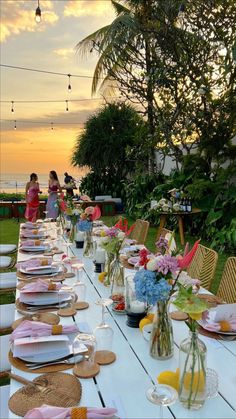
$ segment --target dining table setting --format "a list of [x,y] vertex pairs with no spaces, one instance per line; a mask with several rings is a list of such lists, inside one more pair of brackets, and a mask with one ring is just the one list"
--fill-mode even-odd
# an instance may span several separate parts
[[[225,304],[203,288],[196,279],[193,292],[201,297],[202,305],[209,303],[209,314],[198,321],[199,335],[207,350],[206,384],[204,388],[204,402],[199,410],[186,408],[178,396],[178,390],[169,385],[170,381],[157,380],[164,373],[178,374],[179,356],[183,339],[188,337],[188,320],[173,315],[171,322],[173,330],[173,350],[171,356],[161,360],[149,355],[149,349],[152,330],[152,321],[156,311],[132,294],[134,290],[133,281],[136,277],[136,292],[139,278],[136,272],[142,272],[142,267],[152,263],[148,249],[123,236],[119,233],[122,246],[116,247],[118,264],[126,282],[123,288],[120,282],[109,281],[109,248],[108,240],[103,240],[106,235],[114,242],[115,233],[100,221],[94,221],[88,237],[93,250],[85,255],[82,247],[77,245],[60,223],[46,219],[21,224],[20,228],[16,272],[18,280],[16,288],[15,317],[10,338],[9,360],[11,364],[10,379],[9,418],[56,418],[60,419],[77,418],[120,418],[124,419],[169,418],[236,418],[236,327],[235,304]],[[171,301],[170,311],[180,314],[182,306],[177,302]],[[224,319],[227,314],[231,328],[229,333]],[[88,236],[87,231],[81,229],[77,237]],[[182,272],[182,286],[189,279]],[[116,258],[110,264],[116,266]]]

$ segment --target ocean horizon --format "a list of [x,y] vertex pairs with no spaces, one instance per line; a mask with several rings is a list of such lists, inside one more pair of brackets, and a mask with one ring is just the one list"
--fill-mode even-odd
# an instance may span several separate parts
[[[29,180],[30,174],[28,173],[0,173],[0,192],[13,193],[24,192],[26,184]],[[49,174],[43,173],[37,173],[39,182],[40,188],[43,193],[47,193],[48,185]],[[77,183],[80,181],[82,177],[81,175],[76,175],[68,170],[68,173],[72,175],[75,179]],[[64,183],[64,173],[58,173],[58,177],[61,185],[65,184]]]

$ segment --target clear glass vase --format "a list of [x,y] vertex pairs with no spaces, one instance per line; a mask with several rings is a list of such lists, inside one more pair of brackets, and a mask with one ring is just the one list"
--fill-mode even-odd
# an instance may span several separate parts
[[163,360],[168,359],[172,357],[174,352],[174,347],[173,334],[172,323],[169,314],[169,302],[168,301],[164,302],[157,302],[157,309],[153,321],[153,326],[150,341],[150,355],[154,358]]
[[196,410],[202,407],[206,399],[206,357],[207,349],[204,343],[198,337],[198,332],[191,332],[188,338],[181,342],[179,349],[179,400],[186,409]]
[[105,265],[105,271],[107,274],[105,278],[103,283],[105,286],[109,286],[111,283],[111,265],[114,258],[114,254],[113,253],[107,252],[107,255]]
[[92,235],[92,230],[90,230],[85,232],[84,247],[83,256],[85,257],[92,258],[94,254],[94,249]]
[[115,301],[119,301],[124,300],[124,293],[125,289],[124,280],[124,268],[121,264],[119,260],[119,254],[115,254],[114,258],[110,265],[110,273],[111,293],[111,298]]

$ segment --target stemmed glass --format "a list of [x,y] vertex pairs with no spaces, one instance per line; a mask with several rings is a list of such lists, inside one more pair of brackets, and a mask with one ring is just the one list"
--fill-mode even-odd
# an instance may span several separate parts
[[146,392],[146,396],[149,401],[155,404],[160,406],[160,419],[163,419],[163,407],[165,406],[169,406],[175,403],[178,398],[178,394],[176,390],[172,387],[168,385],[162,384],[157,384],[157,385],[150,387]]
[[66,241],[65,239],[65,243],[64,243],[66,247],[66,252],[68,258],[69,256],[70,246],[73,244],[69,237],[68,237]]
[[114,333],[112,329],[105,321],[105,308],[113,303],[113,300],[109,298],[100,298],[94,303],[101,306],[102,308],[102,316],[101,323],[95,328],[93,333],[96,338],[97,342],[97,348],[99,351],[102,350],[111,350],[112,346],[112,342]]

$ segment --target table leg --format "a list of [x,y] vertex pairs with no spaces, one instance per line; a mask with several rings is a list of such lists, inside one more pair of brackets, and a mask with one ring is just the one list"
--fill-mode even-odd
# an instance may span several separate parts
[[165,227],[167,219],[167,215],[165,214],[161,214],[160,217],[160,222],[157,234],[157,236],[156,240],[159,240],[159,238],[161,234],[161,230]]
[[181,245],[184,245],[185,244],[184,231],[184,226],[183,217],[179,215],[177,216],[178,220],[178,224],[179,228],[180,239]]

